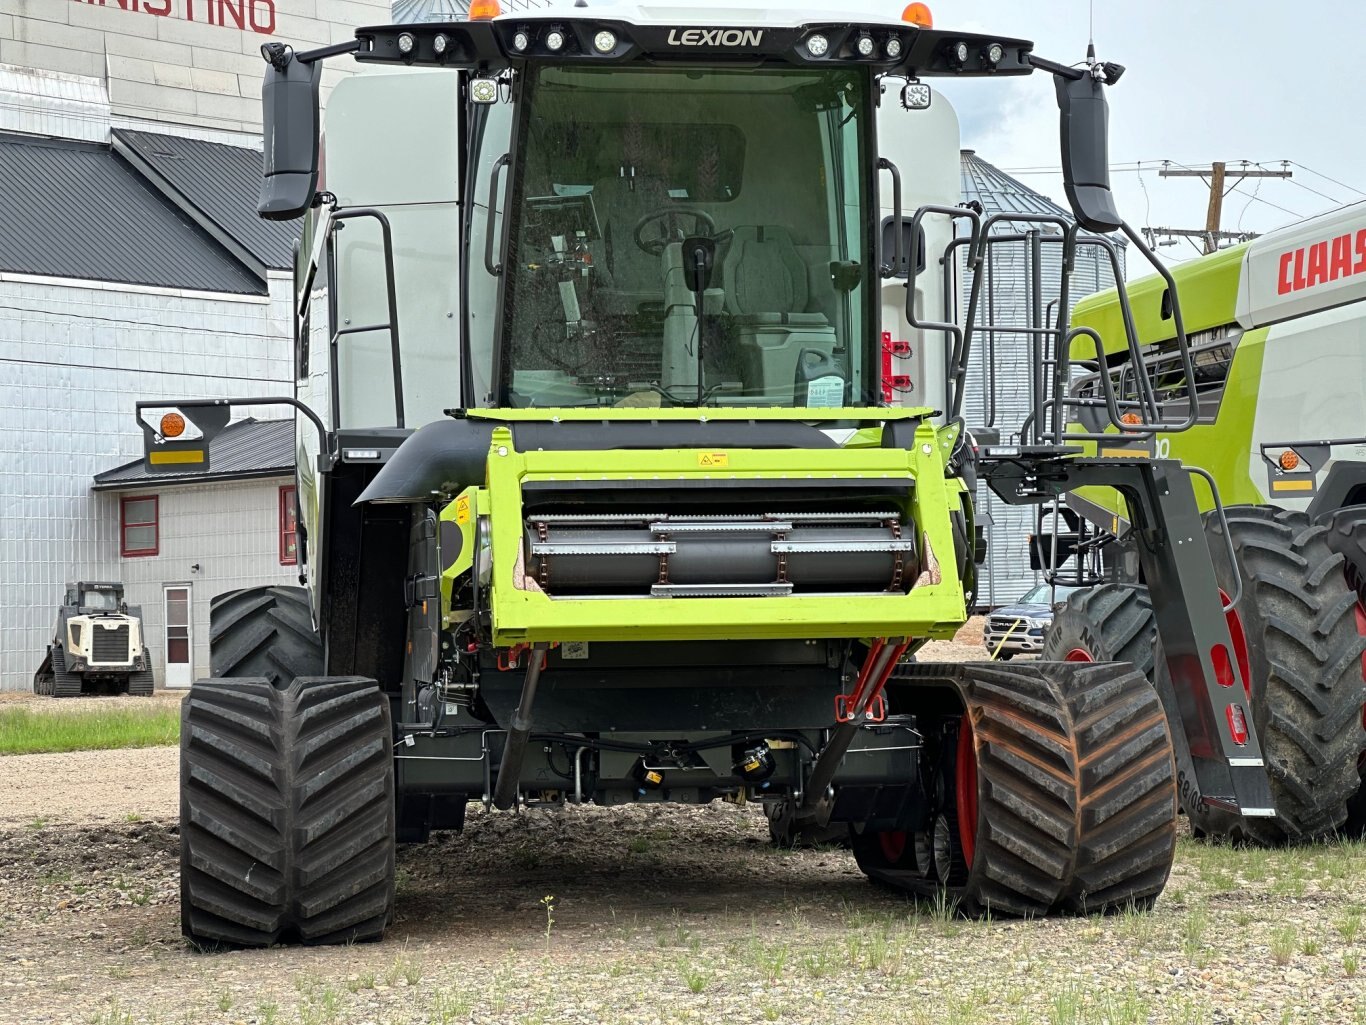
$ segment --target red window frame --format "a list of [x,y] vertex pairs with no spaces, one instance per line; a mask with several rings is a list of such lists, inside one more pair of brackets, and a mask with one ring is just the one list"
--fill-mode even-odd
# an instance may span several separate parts
[[[125,557],[136,557],[155,556],[159,554],[159,495],[127,495],[120,497],[120,554]],[[129,548],[127,541],[127,532],[129,527],[149,527],[153,527],[153,542],[151,547]],[[150,520],[129,521],[128,516],[128,506],[130,502],[152,502],[152,514]]]
[[281,565],[296,565],[298,561],[297,544],[297,520],[296,485],[280,485],[279,492],[279,561]]

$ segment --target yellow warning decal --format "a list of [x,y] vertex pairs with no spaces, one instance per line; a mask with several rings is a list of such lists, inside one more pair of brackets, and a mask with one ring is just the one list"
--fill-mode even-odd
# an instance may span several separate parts
[[1121,448],[1101,448],[1100,455],[1105,458],[1150,458],[1150,452],[1141,449]]
[[705,468],[726,468],[729,464],[729,454],[725,452],[700,452],[697,456],[698,466]]
[[470,499],[468,495],[461,495],[456,502],[456,523],[463,524],[468,522],[470,518]]
[[1272,482],[1272,489],[1275,491],[1312,491],[1314,487],[1314,481],[1310,479],[1301,479],[1299,480],[1277,480]]
[[154,465],[200,463],[205,462],[205,452],[201,450],[178,450],[174,451],[150,452],[149,457],[149,462]]

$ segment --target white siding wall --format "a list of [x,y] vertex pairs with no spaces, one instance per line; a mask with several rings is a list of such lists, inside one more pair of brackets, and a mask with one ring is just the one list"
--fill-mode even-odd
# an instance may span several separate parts
[[[273,276],[270,296],[244,301],[195,293],[141,290],[127,286],[47,281],[0,274],[0,690],[27,690],[45,648],[66,580],[118,577],[118,503],[110,496],[91,493],[92,476],[140,456],[142,441],[133,410],[135,400],[290,394],[293,370],[288,325],[288,279]],[[279,406],[234,410],[234,416],[280,417],[285,413]]]
[[[167,584],[191,586],[193,614],[191,641],[194,679],[209,675],[209,608],[212,597],[227,590],[265,584],[297,585],[298,566],[279,564],[279,488],[294,481],[291,476],[212,485],[186,485],[122,492],[131,499],[156,495],[159,500],[159,555],[117,558],[115,577],[124,581],[128,603],[142,605],[146,642],[151,649],[157,687],[163,686],[166,657],[162,587]],[[111,494],[111,523],[118,524],[118,496]],[[118,557],[117,541],[112,548]]]

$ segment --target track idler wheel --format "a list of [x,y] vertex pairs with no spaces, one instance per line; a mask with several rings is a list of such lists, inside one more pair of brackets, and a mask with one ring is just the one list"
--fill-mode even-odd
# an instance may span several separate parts
[[864,831],[853,838],[860,867],[874,880],[934,900],[948,899],[965,914],[1030,916],[1052,913],[1096,913],[1132,906],[1149,907],[1165,884],[1175,854],[1177,799],[1172,741],[1163,709],[1147,679],[1126,665],[1040,662],[1024,665],[920,665],[898,671],[892,706],[913,712],[919,688],[948,685],[958,692],[967,712],[941,723],[941,732],[925,741],[922,766],[930,799],[928,859],[916,833]]

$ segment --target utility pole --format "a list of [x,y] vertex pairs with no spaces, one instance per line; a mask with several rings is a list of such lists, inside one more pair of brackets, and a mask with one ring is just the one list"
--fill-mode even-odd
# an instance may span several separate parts
[[[1205,241],[1204,253],[1216,252],[1222,233],[1220,229],[1223,199],[1231,189],[1224,189],[1227,178],[1236,179],[1234,186],[1245,178],[1291,178],[1294,173],[1287,168],[1277,171],[1267,170],[1244,163],[1230,172],[1226,162],[1216,161],[1207,168],[1186,168],[1174,169],[1165,164],[1159,172],[1160,177],[1197,177],[1208,180],[1210,196],[1204,233]],[[1192,232],[1169,232],[1168,234],[1197,234]]]

